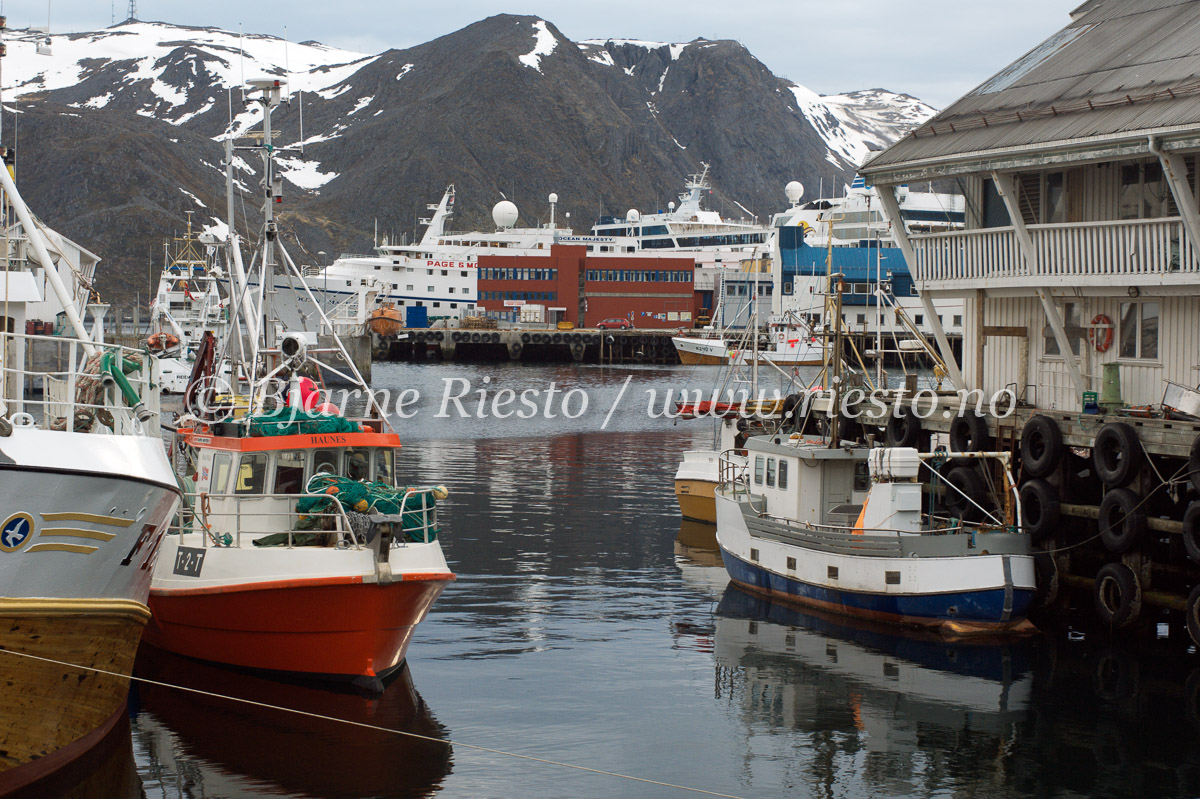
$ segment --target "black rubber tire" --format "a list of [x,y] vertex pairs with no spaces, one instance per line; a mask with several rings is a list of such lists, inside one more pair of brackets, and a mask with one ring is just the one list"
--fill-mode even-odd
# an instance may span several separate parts
[[527,344],[531,342],[531,336],[527,333],[523,333],[521,336],[522,343]]
[[921,435],[921,420],[910,411],[900,410],[889,418],[885,431],[885,442],[890,447],[915,447]]
[[1114,487],[1126,485],[1137,475],[1144,461],[1144,454],[1136,432],[1132,426],[1124,423],[1110,423],[1103,426],[1098,433],[1093,445],[1093,467],[1097,475],[1106,486]]
[[1019,494],[1021,505],[1023,531],[1029,535],[1034,543],[1041,543],[1056,530],[1061,518],[1061,504],[1058,497],[1057,489],[1045,480],[1035,479],[1027,482],[1021,486]]
[[1034,556],[1035,582],[1036,587],[1033,602],[1035,608],[1047,608],[1054,604],[1058,597],[1060,589],[1060,577],[1057,563],[1049,552],[1036,552]]
[[[946,481],[950,485],[945,487],[946,491],[944,505],[949,513],[966,521],[975,522],[983,518],[983,513],[977,505],[983,506],[986,498],[986,488],[983,479],[975,469],[969,466],[958,466],[949,470],[946,475]],[[968,502],[967,497],[973,500],[975,504]],[[958,491],[950,487],[954,486]]]
[[1196,492],[1200,493],[1200,434],[1194,440],[1190,450],[1188,461],[1189,477],[1192,486]]
[[989,451],[992,446],[992,439],[988,432],[986,419],[977,413],[972,411],[954,418],[950,425],[949,436],[951,451],[956,452]]
[[1190,503],[1185,511],[1182,522],[1182,534],[1183,544],[1188,557],[1193,563],[1200,564],[1200,499]]
[[536,333],[532,334],[532,343],[542,343],[542,338],[541,334]]
[[1020,449],[1022,471],[1028,476],[1038,478],[1051,474],[1059,466],[1065,451],[1061,430],[1052,418],[1042,415],[1037,415],[1030,418],[1025,425],[1021,434]]
[[781,406],[781,429],[794,429],[800,420],[795,415],[797,411],[801,406],[802,396],[798,394],[790,394],[785,397]]
[[455,342],[459,342],[461,338],[461,334],[458,332],[453,332],[452,335],[452,341]]
[[444,334],[440,331],[434,334],[436,340],[440,342],[444,340]]
[[1187,631],[1193,642],[1200,647],[1200,584],[1197,584],[1190,592],[1186,601],[1185,612]]
[[1140,615],[1142,602],[1140,582],[1131,568],[1123,563],[1109,563],[1102,567],[1096,575],[1093,591],[1093,597],[1096,613],[1103,624],[1113,630],[1123,629],[1134,623]]
[[1131,550],[1140,543],[1147,529],[1146,515],[1140,508],[1141,498],[1131,490],[1124,488],[1108,490],[1101,503],[1097,522],[1099,528],[1101,539],[1108,550],[1116,554],[1122,554]]

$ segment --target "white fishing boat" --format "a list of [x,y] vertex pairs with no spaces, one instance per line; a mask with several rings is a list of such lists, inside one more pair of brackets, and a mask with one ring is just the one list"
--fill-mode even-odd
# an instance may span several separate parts
[[[37,786],[49,775],[80,757],[105,737],[123,715],[134,656],[150,614],[146,602],[159,543],[178,504],[180,492],[160,440],[156,362],[139,352],[102,343],[103,306],[95,306],[96,332],[88,331],[59,272],[68,269],[66,239],[38,222],[20,196],[11,173],[11,153],[0,170],[0,261],[0,334],[0,629],[0,684],[6,685],[0,705],[0,794],[44,795]],[[19,333],[33,309],[43,303],[41,275],[56,296],[70,327],[63,336],[45,337]]]
[[730,348],[728,356],[733,363],[752,363],[756,360],[782,367],[819,367],[825,364],[825,351],[824,340],[801,319],[793,314],[786,314],[769,321],[767,334],[769,346],[762,349]]
[[[1008,453],[919,453],[913,448],[859,448],[808,441],[798,435],[752,438],[746,442],[746,460],[721,457],[722,480],[716,492],[717,537],[731,580],[749,589],[822,609],[881,621],[933,627],[952,634],[1025,629],[1035,590],[1032,544],[1018,524],[1019,500],[1010,474]],[[945,509],[931,505],[925,489],[930,475],[951,498]],[[943,476],[935,466],[962,461]]]
[[[320,394],[300,375],[315,366],[303,335],[289,334],[276,340],[269,292],[255,302],[249,292],[238,237],[232,231],[227,242],[236,295],[242,297],[246,339],[225,351],[253,353],[248,391],[221,393],[213,384],[220,365],[212,354],[218,343],[209,336],[197,357],[198,373],[187,394],[192,414],[180,420],[177,443],[185,477],[195,482],[190,511],[165,540],[149,599],[155,617],[145,639],[153,645],[186,656],[229,665],[349,681],[371,690],[382,690],[383,680],[401,668],[415,628],[453,577],[438,542],[437,501],[447,496],[442,487],[405,485],[396,473],[395,454],[401,441],[372,399],[358,418],[345,418],[327,405],[314,408]],[[272,141],[271,112],[280,103],[281,81],[251,81],[251,101],[264,109],[262,134],[240,149],[261,155],[268,188],[274,186],[276,149],[262,144]],[[270,285],[277,267],[298,271],[275,233],[271,196],[267,196],[259,249],[250,263],[260,285]],[[342,376],[373,396],[347,356],[351,374]],[[226,164],[232,164],[233,143],[228,141]],[[313,312],[329,323],[313,297]]]

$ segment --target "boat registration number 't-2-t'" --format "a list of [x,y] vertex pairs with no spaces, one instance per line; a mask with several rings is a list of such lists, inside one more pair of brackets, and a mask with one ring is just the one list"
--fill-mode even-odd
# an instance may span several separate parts
[[180,547],[177,552],[173,573],[177,575],[200,577],[206,550],[201,548]]

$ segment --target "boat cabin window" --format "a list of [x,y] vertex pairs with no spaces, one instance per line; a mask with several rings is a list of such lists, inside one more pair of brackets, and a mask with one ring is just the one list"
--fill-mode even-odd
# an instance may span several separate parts
[[394,485],[394,450],[387,448],[380,448],[376,453],[375,480],[390,485]]
[[762,456],[755,456],[754,480],[755,484],[762,485],[764,478],[764,466],[765,458]]
[[776,458],[768,458],[766,466],[766,485],[772,487],[775,485],[776,468]]
[[870,486],[869,464],[864,461],[857,461],[854,466],[854,473],[853,490],[857,492],[865,492],[869,490]]
[[273,492],[277,494],[299,494],[304,492],[304,471],[305,457],[302,451],[296,452],[279,452],[276,456],[275,476]]
[[267,470],[268,453],[250,453],[242,456],[238,469],[235,487],[233,493],[241,495],[252,494],[260,494],[265,493]]
[[209,492],[215,494],[221,494],[227,492],[230,471],[232,462],[232,457],[230,453],[223,452],[218,453],[214,456],[211,480],[209,488]]
[[334,474],[339,474],[339,454],[338,450],[323,449],[321,450],[316,450],[313,455],[313,461],[312,474],[317,474],[323,472]]
[[354,449],[348,449],[346,455],[346,463],[345,476],[353,480],[365,480],[370,478],[370,467],[369,452],[366,450]]
[[788,461],[784,459],[780,459],[778,469],[778,487],[781,489],[787,489],[788,473]]

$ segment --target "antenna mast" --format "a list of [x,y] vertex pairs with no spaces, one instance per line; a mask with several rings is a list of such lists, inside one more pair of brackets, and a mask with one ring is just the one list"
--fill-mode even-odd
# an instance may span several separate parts
[[136,0],[130,0],[128,7],[128,12],[127,21],[137,21],[137,13]]

